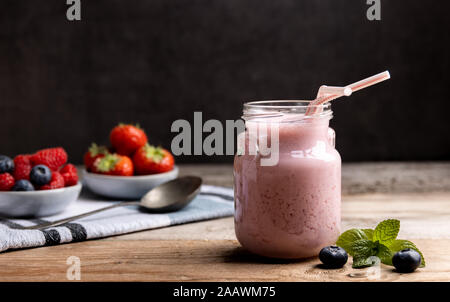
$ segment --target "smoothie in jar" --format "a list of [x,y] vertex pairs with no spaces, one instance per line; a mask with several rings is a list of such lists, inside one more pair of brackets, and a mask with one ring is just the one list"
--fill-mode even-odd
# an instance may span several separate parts
[[[340,233],[341,205],[341,160],[339,154],[334,147],[334,131],[328,126],[332,115],[330,103],[318,105],[318,115],[305,116],[309,101],[263,101],[244,104],[244,118],[246,125],[246,130],[242,135],[245,149],[235,156],[234,167],[235,211],[235,233],[242,246],[252,252],[263,256],[281,258],[302,258],[316,256],[323,247],[335,243]],[[274,165],[261,165],[261,160],[264,156],[257,151],[255,155],[249,152],[252,144],[256,144],[255,150],[260,150],[261,139],[268,139],[270,144],[270,135],[261,134],[260,127],[269,125],[278,127],[278,162]]]

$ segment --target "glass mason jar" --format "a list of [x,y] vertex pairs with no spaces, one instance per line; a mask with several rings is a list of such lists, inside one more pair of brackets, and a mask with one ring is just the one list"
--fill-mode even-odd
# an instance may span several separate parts
[[[340,233],[341,209],[341,158],[334,145],[334,131],[328,126],[332,115],[330,103],[310,107],[317,112],[313,115],[305,115],[310,101],[259,101],[244,104],[245,131],[238,136],[238,151],[234,160],[235,230],[237,238],[243,247],[252,252],[263,256],[279,258],[304,258],[317,255],[322,247],[335,243]],[[271,152],[267,153],[270,145]]]

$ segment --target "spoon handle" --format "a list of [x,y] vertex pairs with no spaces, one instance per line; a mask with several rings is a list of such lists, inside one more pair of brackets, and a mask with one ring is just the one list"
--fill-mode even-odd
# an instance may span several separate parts
[[101,212],[111,209],[119,207],[135,205],[139,205],[140,203],[139,201],[136,201],[132,202],[122,202],[109,206],[88,212],[78,215],[69,217],[59,220],[51,222],[44,223],[42,224],[25,227],[21,229],[32,230],[43,229],[59,225],[88,216]]

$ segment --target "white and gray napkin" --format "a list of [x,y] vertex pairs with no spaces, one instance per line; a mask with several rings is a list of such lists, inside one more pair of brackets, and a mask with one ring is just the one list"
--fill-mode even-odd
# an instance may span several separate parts
[[79,199],[70,206],[67,210],[60,214],[40,219],[12,219],[0,218],[0,252],[8,250],[61,244],[111,236],[180,224],[229,216],[233,215],[234,207],[233,200],[233,190],[229,188],[203,185],[200,194],[185,208],[179,211],[165,214],[151,214],[141,211],[137,206],[121,207],[110,210],[56,227],[52,227],[44,230],[24,230],[20,227],[53,221],[90,211],[116,203],[118,201],[104,201],[84,190]]

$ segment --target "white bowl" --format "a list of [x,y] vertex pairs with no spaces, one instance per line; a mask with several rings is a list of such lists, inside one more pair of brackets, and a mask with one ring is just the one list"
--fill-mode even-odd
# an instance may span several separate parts
[[0,192],[0,216],[15,217],[37,217],[53,215],[63,211],[67,206],[78,198],[82,187],[81,183],[76,184],[78,185],[58,189],[37,191],[17,191]]
[[98,174],[87,172],[84,168],[83,173],[83,182],[93,193],[104,196],[116,199],[139,199],[150,190],[158,185],[178,177],[178,167],[175,166],[174,169],[168,172],[156,174],[139,176],[114,176]]

